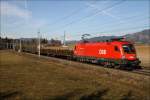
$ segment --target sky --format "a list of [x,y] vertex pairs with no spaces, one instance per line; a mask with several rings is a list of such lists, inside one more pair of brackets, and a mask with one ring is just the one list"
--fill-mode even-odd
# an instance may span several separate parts
[[111,36],[109,35],[120,36],[126,34],[135,32],[150,28],[150,0],[0,0],[0,31],[2,37],[21,38],[30,38],[37,37],[38,30],[40,31],[41,37],[49,39],[53,38],[56,39],[63,39],[64,32],[66,35],[66,40],[79,40],[83,34],[90,34],[91,37],[100,36]]

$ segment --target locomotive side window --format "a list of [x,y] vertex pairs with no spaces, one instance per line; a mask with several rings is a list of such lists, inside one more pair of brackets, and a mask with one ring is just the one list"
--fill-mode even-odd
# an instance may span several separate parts
[[135,49],[133,45],[131,44],[127,44],[122,46],[125,53],[135,53]]
[[116,46],[114,47],[115,51],[120,51],[118,47],[119,46]]
[[74,49],[76,50],[76,45]]

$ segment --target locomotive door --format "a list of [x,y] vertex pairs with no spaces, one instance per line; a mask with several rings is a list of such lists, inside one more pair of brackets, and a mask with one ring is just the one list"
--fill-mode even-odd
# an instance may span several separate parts
[[81,56],[84,56],[85,54],[85,44],[82,44],[79,48],[79,52]]
[[116,44],[114,47],[114,50],[112,51],[114,51],[112,55],[112,58],[115,59],[120,59],[122,55],[121,50]]

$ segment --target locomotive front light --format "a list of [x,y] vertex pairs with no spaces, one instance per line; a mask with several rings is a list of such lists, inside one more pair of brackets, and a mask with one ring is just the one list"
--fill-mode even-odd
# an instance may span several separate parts
[[134,56],[130,56],[130,58],[136,58]]

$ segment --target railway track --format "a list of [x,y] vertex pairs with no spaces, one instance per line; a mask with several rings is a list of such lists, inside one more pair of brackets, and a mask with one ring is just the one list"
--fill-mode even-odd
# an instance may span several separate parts
[[[131,73],[135,73],[135,74],[141,74],[141,75],[150,76],[150,70],[147,69],[133,69],[133,70],[124,70],[124,71],[131,72]],[[47,60],[48,58],[53,58],[53,60],[58,60],[59,59],[59,60],[68,60],[63,58],[54,57],[54,56],[45,56],[45,55],[41,55],[41,58],[46,58]],[[37,54],[29,53],[29,52],[28,53],[27,52],[23,52],[27,54],[31,54],[31,55],[38,56]],[[90,63],[90,65],[95,65],[99,67],[98,65],[95,64],[92,64]],[[74,62],[79,62],[79,61],[69,60]],[[116,69],[116,70],[123,70],[123,69]],[[89,63],[86,63],[86,64],[89,64]],[[82,61],[81,63],[83,63]],[[104,67],[103,65],[102,67]],[[115,69],[115,68],[114,68]]]
[[150,70],[142,69],[136,69],[138,70],[134,70],[131,72],[144,75],[149,76],[150,76]]

